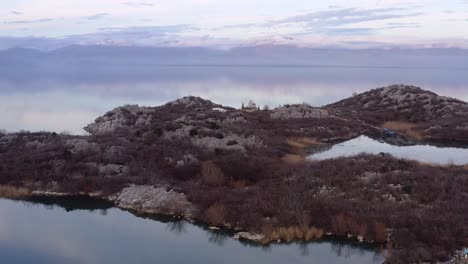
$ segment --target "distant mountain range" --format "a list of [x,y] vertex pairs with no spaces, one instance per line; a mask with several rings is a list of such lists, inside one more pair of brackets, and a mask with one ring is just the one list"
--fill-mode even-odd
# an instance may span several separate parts
[[331,48],[304,48],[289,46],[266,45],[234,48],[229,50],[219,50],[207,48],[189,47],[132,47],[110,46],[82,46],[74,45],[47,52],[32,49],[16,48],[0,51],[0,71],[30,71],[57,72],[81,70],[85,69],[96,70],[104,68],[108,70],[132,67],[136,68],[166,65],[210,65],[227,66],[231,65],[246,66],[284,66],[307,67],[319,66],[338,67],[374,67],[461,68],[468,68],[468,50],[447,48],[443,49],[432,48],[424,49],[364,49],[360,50]]

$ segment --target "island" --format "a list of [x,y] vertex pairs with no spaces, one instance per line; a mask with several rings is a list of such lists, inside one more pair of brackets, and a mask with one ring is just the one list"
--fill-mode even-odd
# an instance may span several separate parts
[[414,86],[394,85],[362,93],[324,107],[314,107],[307,104],[285,105],[273,109],[254,107],[253,101],[239,109],[223,106],[201,98],[189,96],[155,107],[126,105],[108,112],[84,128],[89,135],[69,135],[50,132],[32,132],[0,133],[0,196],[13,199],[27,199],[31,197],[79,195],[90,196],[112,202],[115,206],[140,214],[168,215],[205,223],[215,228],[225,228],[235,231],[234,238],[262,244],[317,240],[327,236],[336,236],[381,246],[386,249],[386,263],[413,263],[446,261],[468,245],[468,165],[432,164],[397,158],[385,153],[376,155],[366,154],[322,160],[309,159],[310,154],[362,135],[398,146],[429,144],[435,146],[468,148],[468,102],[441,96]]

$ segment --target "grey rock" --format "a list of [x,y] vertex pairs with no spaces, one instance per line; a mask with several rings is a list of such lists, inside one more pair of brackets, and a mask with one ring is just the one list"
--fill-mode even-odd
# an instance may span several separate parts
[[70,139],[66,141],[66,145],[71,149],[69,150],[73,153],[76,153],[86,151],[97,151],[99,150],[99,146],[94,142],[89,142],[85,139]]
[[91,134],[101,134],[110,133],[114,131],[119,128],[127,127],[132,126],[138,126],[149,125],[151,121],[151,113],[153,112],[153,108],[147,107],[141,107],[137,105],[124,105],[126,106],[119,107],[107,113],[103,116],[97,118],[95,122],[85,127],[84,129]]
[[273,109],[270,115],[271,119],[295,119],[312,118],[317,119],[330,118],[331,114],[327,110],[310,106],[306,104],[301,104],[297,105],[289,105]]
[[264,238],[264,235],[260,234],[254,234],[246,232],[237,232],[233,237],[233,239],[239,240],[240,239],[245,239],[251,241],[257,242],[261,242]]
[[132,185],[123,189],[121,192],[115,199],[115,203],[122,208],[134,210],[141,213],[161,214],[170,215],[178,215],[188,217],[192,217],[195,212],[195,207],[187,199],[183,193],[179,193],[172,190],[167,191],[165,187],[156,187],[145,185]]

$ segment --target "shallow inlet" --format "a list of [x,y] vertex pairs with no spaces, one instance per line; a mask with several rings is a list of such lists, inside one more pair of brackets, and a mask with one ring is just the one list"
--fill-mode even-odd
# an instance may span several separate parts
[[103,204],[101,210],[87,200],[84,205],[77,206],[78,211],[71,208],[77,205],[77,201],[67,201],[63,203],[53,201],[31,202],[15,201],[0,199],[0,256],[3,263],[131,263],[253,263],[257,264],[264,263],[323,263],[340,264],[349,263],[354,264],[383,263],[383,256],[374,248],[369,248],[362,244],[335,240],[327,240],[309,243],[277,244],[266,247],[261,247],[234,240],[225,231],[216,231],[184,221],[176,221],[165,219],[149,219],[136,216],[128,212]]
[[397,146],[377,141],[366,136],[361,136],[354,139],[334,145],[329,149],[310,155],[309,158],[315,160],[320,160],[331,159],[341,157],[348,157],[357,155],[363,153],[372,154],[387,153],[399,158],[414,160],[426,163],[430,163],[444,165],[452,164],[457,165],[463,165],[468,164],[468,149],[464,148],[446,148],[427,145],[403,146]]

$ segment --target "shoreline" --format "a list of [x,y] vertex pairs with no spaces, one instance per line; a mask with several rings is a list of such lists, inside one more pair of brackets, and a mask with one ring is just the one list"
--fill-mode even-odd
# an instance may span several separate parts
[[[54,201],[60,201],[61,198],[75,198],[79,201],[83,199],[92,199],[96,202],[106,202],[111,206],[104,208],[97,207],[83,210],[105,209],[116,208],[128,212],[137,217],[159,221],[170,222],[185,221],[197,226],[205,230],[218,231],[226,233],[231,238],[240,242],[254,245],[260,247],[274,245],[286,245],[298,243],[320,242],[330,240],[337,240],[356,245],[373,248],[381,247],[386,247],[389,242],[381,243],[373,241],[367,241],[351,234],[343,235],[339,235],[328,232],[324,233],[318,238],[306,240],[294,238],[288,241],[279,239],[266,241],[264,240],[265,234],[257,233],[252,233],[245,230],[233,227],[229,224],[224,224],[220,226],[214,226],[200,219],[190,217],[182,215],[170,214],[166,214],[162,212],[157,213],[138,210],[137,208],[122,207],[115,203],[115,199],[111,197],[104,197],[94,194],[90,194],[82,193],[78,194],[53,192],[47,191],[31,191],[31,195],[27,196],[12,198],[13,197],[0,196],[1,199],[30,202],[41,204],[47,204],[40,198],[50,198]],[[65,206],[58,203],[51,204],[63,207]],[[81,208],[66,207],[72,210]]]

